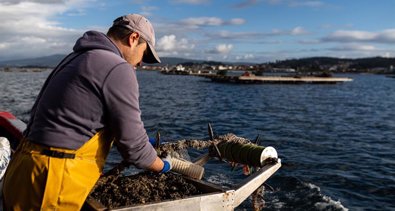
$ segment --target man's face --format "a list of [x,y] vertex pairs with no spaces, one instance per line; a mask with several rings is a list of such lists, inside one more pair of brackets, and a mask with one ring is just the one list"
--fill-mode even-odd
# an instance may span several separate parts
[[132,52],[132,65],[136,66],[136,67],[141,65],[143,57],[145,54],[147,50],[147,44],[144,40],[143,42],[138,42],[134,50],[134,52]]
[[131,33],[133,34],[129,37],[130,46],[128,46],[128,49],[126,53],[124,56],[127,62],[136,67],[141,65],[143,57],[145,54],[147,50],[148,45],[145,40],[138,36],[136,38],[135,33]]

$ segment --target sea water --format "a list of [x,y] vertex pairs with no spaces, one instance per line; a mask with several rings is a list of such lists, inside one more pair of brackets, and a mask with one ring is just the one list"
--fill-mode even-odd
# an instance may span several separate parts
[[[208,139],[207,124],[211,123],[216,135],[231,133],[254,140],[260,134],[261,145],[275,147],[284,166],[266,182],[275,190],[264,193],[266,210],[395,210],[395,79],[379,75],[356,74],[338,75],[344,77],[351,77],[354,81],[329,85],[309,84],[289,85],[281,84],[241,85],[212,83],[208,79],[190,76],[163,75],[157,72],[138,72],[142,118],[149,135],[153,137],[159,129],[163,141],[172,141],[182,139]],[[22,120],[27,121],[29,117],[29,111],[49,71],[43,72],[0,72],[0,110],[9,111]],[[240,168],[231,171],[228,164],[213,159],[205,167],[205,180],[230,187],[245,178]],[[119,155],[113,149],[107,163],[106,170],[120,161]],[[236,210],[251,210],[251,203],[249,199]],[[200,151],[192,151],[192,157],[200,155]]]

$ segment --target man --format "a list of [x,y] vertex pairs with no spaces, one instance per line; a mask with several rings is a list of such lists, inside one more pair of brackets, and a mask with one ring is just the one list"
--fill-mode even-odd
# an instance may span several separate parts
[[142,61],[148,63],[160,63],[159,59],[154,48],[155,44],[154,30],[151,24],[145,17],[135,14],[130,14],[116,19],[106,35],[95,31],[89,31],[77,40],[72,53],[63,60],[48,78],[39,94],[33,107],[30,120],[22,141],[13,157],[5,176],[3,191],[4,196],[5,210],[79,210],[100,175],[113,140],[125,163],[156,172],[167,172],[172,168],[169,160],[161,160],[149,142],[145,129],[140,117],[138,84],[136,77],[135,67],[140,65]]

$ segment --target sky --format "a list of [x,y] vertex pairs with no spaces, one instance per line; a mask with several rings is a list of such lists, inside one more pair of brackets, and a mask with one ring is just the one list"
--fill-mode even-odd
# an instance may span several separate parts
[[95,30],[106,33],[115,18],[130,13],[137,13],[146,16],[154,26],[156,37],[156,48],[159,56],[230,62],[252,62],[259,63],[279,60],[320,56],[347,58],[359,58],[379,56],[388,57],[395,57],[395,0],[0,0],[0,61],[15,59],[32,58],[57,54],[69,54],[76,40],[86,31]]

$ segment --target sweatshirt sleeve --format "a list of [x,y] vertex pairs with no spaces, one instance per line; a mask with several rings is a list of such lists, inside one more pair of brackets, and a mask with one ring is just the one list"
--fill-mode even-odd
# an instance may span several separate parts
[[123,158],[127,163],[132,164],[140,168],[147,168],[154,162],[157,156],[156,152],[149,142],[141,117],[141,112],[139,106],[139,89],[135,71],[128,63],[122,63],[114,68],[108,75],[103,84],[103,95],[108,116],[106,117],[109,121],[109,125],[115,136],[115,144],[118,150],[121,154]]

